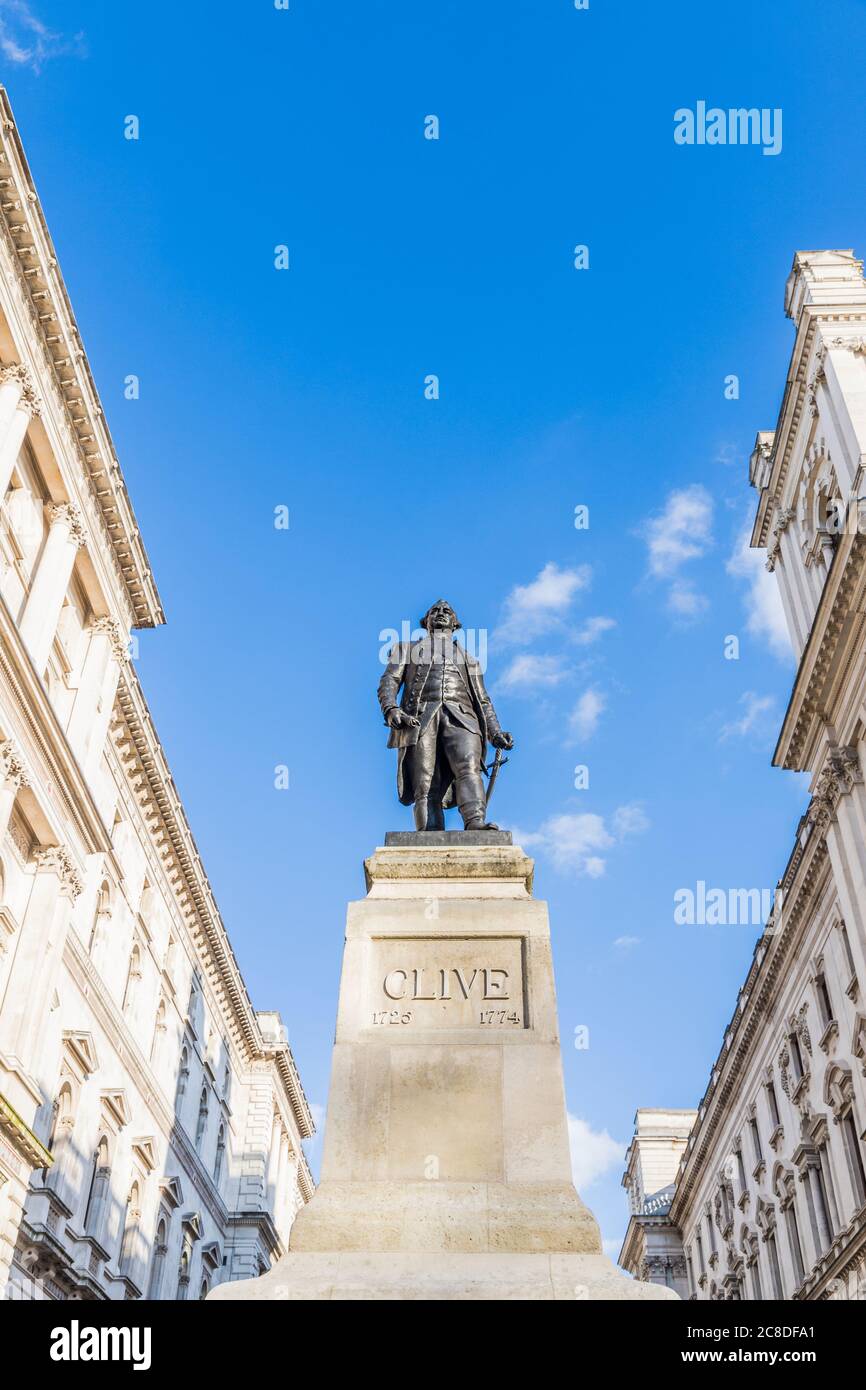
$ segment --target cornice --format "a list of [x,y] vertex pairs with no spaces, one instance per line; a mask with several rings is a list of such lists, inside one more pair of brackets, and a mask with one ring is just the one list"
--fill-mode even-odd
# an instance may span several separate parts
[[159,851],[188,928],[208,972],[211,985],[227,1013],[233,1016],[250,1059],[266,1059],[275,1061],[301,1139],[311,1137],[316,1129],[289,1044],[270,1044],[264,1038],[218,908],[133,666],[129,663],[122,670],[116,699],[132,749],[127,761],[138,780],[137,798],[148,809],[151,833],[160,837]]
[[54,816],[58,822],[54,827],[59,839],[68,839],[68,833],[61,834],[61,816],[76,830],[84,853],[111,852],[111,843],[87,783],[71,751],[50,699],[34,668],[4,599],[0,595],[0,684],[9,695],[9,705],[18,712],[18,741],[25,743],[22,733],[26,729],[28,747],[37,749],[45,772],[37,776],[32,757],[28,761],[30,782],[36,786],[53,788],[55,795],[39,803],[44,814]]
[[792,770],[806,770],[812,761],[817,737],[824,722],[833,723],[832,711],[828,709],[831,686],[838,683],[846,667],[846,654],[853,655],[861,649],[866,623],[866,612],[861,611],[866,601],[866,537],[846,527],[841,534],[799,665],[773,758],[773,765]]
[[94,498],[120,581],[131,605],[134,627],[152,627],[164,622],[163,609],[131,505],[112,440],[52,242],[5,88],[0,87],[0,226],[12,254],[35,342],[39,343],[65,435],[81,466],[88,494]]
[[764,1022],[780,976],[785,972],[809,917],[809,905],[822,890],[831,872],[824,828],[811,817],[812,804],[801,822],[798,838],[779,885],[783,896],[780,914],[784,924],[781,931],[773,913],[756,947],[749,971],[738,995],[738,1008],[725,1031],[723,1045],[711,1071],[710,1082],[698,1108],[697,1117],[680,1165],[670,1211],[670,1222],[680,1227],[694,1190],[699,1183],[718,1132],[727,1117],[732,1099],[738,1097],[738,1086],[751,1052],[754,1038]]
[[[766,547],[776,505],[782,506],[791,459],[804,412],[812,419],[814,414],[810,400],[813,390],[813,383],[807,372],[817,329],[821,329],[823,348],[848,347],[849,340],[842,338],[834,342],[833,327],[841,325],[859,325],[866,331],[866,310],[829,311],[822,307],[806,306],[797,330],[781,405],[776,423],[770,457],[770,467],[767,485],[761,493],[751,539],[751,547]],[[852,347],[859,341],[851,339]]]

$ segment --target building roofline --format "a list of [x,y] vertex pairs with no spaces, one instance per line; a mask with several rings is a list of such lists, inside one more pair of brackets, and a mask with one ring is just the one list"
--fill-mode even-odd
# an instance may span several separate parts
[[78,457],[88,489],[104,524],[119,580],[130,604],[133,627],[151,627],[164,624],[165,616],[85,349],[6,89],[0,85],[0,175],[12,180],[0,206],[0,217],[17,263],[22,288],[36,338],[43,350],[44,364],[54,384],[56,400],[71,452]]

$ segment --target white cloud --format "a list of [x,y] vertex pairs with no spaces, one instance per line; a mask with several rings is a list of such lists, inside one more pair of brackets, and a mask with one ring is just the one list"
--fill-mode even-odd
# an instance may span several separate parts
[[688,580],[677,579],[670,585],[667,602],[669,610],[678,616],[686,618],[693,618],[698,616],[708,608],[708,601],[705,596],[698,592]]
[[604,632],[609,630],[616,626],[616,621],[612,618],[601,616],[597,616],[588,619],[574,635],[572,640],[579,645],[590,645],[596,642]]
[[709,493],[699,483],[670,493],[661,514],[648,520],[645,526],[650,572],[656,578],[672,578],[686,562],[701,557],[712,543],[712,500]]
[[768,715],[775,708],[775,698],[769,695],[760,696],[750,690],[740,697],[739,704],[746,707],[740,719],[732,721],[723,725],[719,737],[723,740],[733,737],[743,737],[761,728],[764,715]]
[[792,660],[793,653],[777,582],[765,567],[764,551],[750,547],[751,525],[746,525],[738,536],[734,550],[726,565],[727,572],[735,578],[745,581],[748,586],[745,598],[745,606],[747,615],[746,628],[750,635],[765,642],[776,657],[787,662]]
[[618,807],[613,816],[613,826],[617,837],[621,839],[628,835],[644,833],[649,829],[650,823],[642,807],[638,802]]
[[571,1155],[572,1175],[575,1186],[580,1192],[624,1163],[625,1145],[613,1138],[606,1130],[594,1131],[585,1119],[568,1113],[568,1130]]
[[574,739],[587,739],[594,733],[598,725],[600,717],[606,706],[607,701],[603,693],[594,688],[589,688],[580,697],[576,703],[569,717],[569,731]]
[[624,935],[615,939],[613,943],[614,947],[624,952],[627,952],[640,943],[640,938],[635,936],[628,935]]
[[79,33],[70,39],[52,31],[39,19],[25,0],[0,0],[0,52],[7,61],[18,66],[31,68],[35,72],[39,72],[43,64],[51,58],[71,53],[83,56],[83,35]]
[[503,640],[525,643],[561,624],[576,594],[587,587],[591,579],[591,569],[587,564],[571,569],[561,569],[553,562],[548,562],[530,584],[515,586],[505,600],[503,621],[495,634]]
[[514,692],[525,690],[531,691],[543,687],[551,687],[560,683],[568,673],[561,658],[553,655],[536,655],[524,653],[514,657],[497,684],[503,689]]
[[595,878],[603,876],[606,868],[605,852],[610,850],[627,835],[641,833],[649,828],[649,822],[639,805],[618,807],[613,813],[610,829],[602,816],[596,813],[563,813],[550,817],[542,823],[537,831],[525,831],[513,827],[514,841],[526,848],[538,848],[549,856],[555,867],[563,871]]

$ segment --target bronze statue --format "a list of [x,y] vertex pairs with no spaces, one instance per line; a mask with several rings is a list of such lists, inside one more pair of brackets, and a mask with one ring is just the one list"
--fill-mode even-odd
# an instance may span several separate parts
[[391,732],[387,745],[398,750],[397,784],[400,803],[413,806],[416,831],[444,830],[444,810],[456,803],[466,830],[498,829],[486,820],[486,796],[483,775],[487,740],[499,751],[513,748],[513,738],[502,730],[484,684],[479,662],[453,639],[460,624],[452,607],[440,598],[420,620],[428,636],[415,643],[397,643],[390,652],[388,664],[378,688],[379,704]]

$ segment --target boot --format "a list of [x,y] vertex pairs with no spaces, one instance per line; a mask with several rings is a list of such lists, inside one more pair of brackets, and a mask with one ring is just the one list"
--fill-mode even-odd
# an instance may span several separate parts
[[496,824],[485,821],[484,814],[486,809],[484,801],[477,800],[459,804],[459,809],[462,818],[465,830],[495,830],[499,828]]
[[428,812],[426,829],[429,831],[445,830],[445,818],[441,800],[432,795],[428,796]]
[[414,823],[416,831],[426,831],[428,827],[427,823],[428,817],[428,799],[426,795],[415,799],[413,806]]

